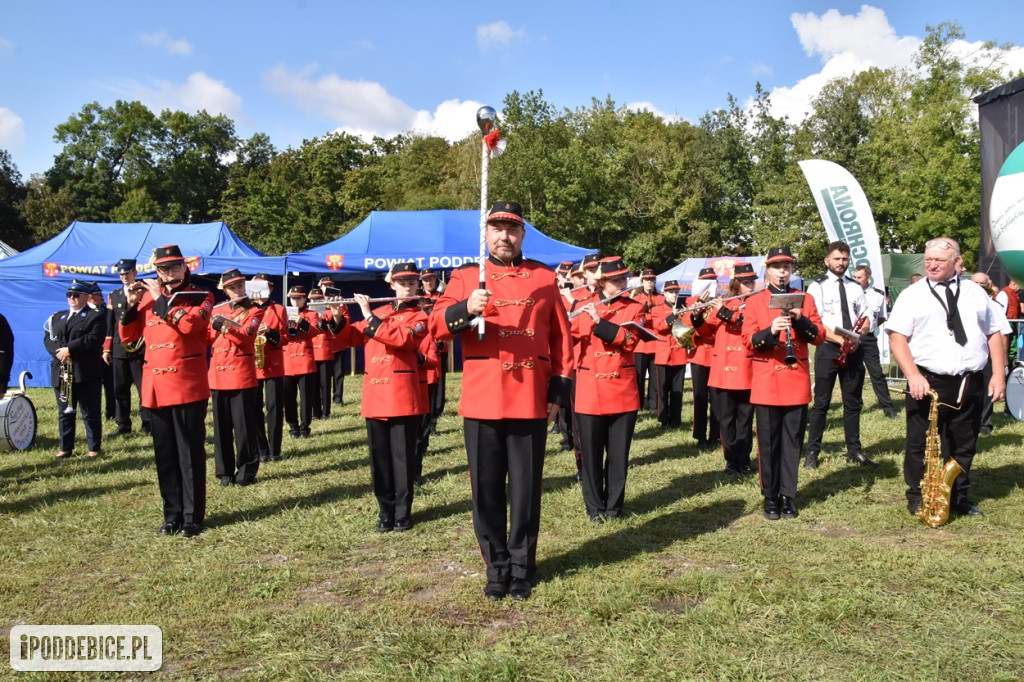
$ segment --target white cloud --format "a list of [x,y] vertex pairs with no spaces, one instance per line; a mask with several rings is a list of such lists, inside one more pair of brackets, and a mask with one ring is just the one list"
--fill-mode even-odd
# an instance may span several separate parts
[[190,75],[185,83],[178,84],[167,81],[157,81],[151,86],[128,80],[117,83],[112,88],[129,99],[140,101],[152,111],[159,112],[165,109],[179,110],[191,113],[204,110],[213,115],[222,114],[237,121],[242,118],[241,97],[235,93],[222,81],[214,79],[202,72],[195,72]]
[[677,123],[683,120],[681,116],[667,114],[659,109],[649,101],[640,101],[638,102],[627,103],[623,106],[628,110],[636,112],[647,111],[662,119],[667,123]]
[[11,149],[19,146],[24,142],[26,138],[24,122],[19,116],[9,109],[4,107],[0,107],[0,148]]
[[454,99],[443,101],[432,111],[415,109],[390,93],[380,83],[344,79],[334,74],[315,75],[317,68],[315,64],[293,73],[281,66],[276,67],[264,75],[264,81],[273,93],[284,96],[301,110],[312,116],[330,121],[342,131],[368,139],[376,135],[387,138],[408,130],[442,136],[451,141],[458,141],[476,129],[475,112],[482,104],[473,101]]
[[138,33],[139,39],[144,43],[151,46],[160,48],[170,54],[189,55],[192,51],[192,46],[187,40],[181,39],[172,39],[165,29],[154,33]]
[[477,26],[477,46],[482,51],[508,48],[514,40],[526,40],[526,33],[521,29],[513,29],[505,20],[489,24]]
[[771,75],[773,71],[772,67],[768,65],[761,62],[756,62],[751,68],[751,75],[755,77],[765,75]]
[[[850,76],[873,67],[883,68],[914,68],[914,58],[923,40],[915,36],[897,36],[884,11],[869,5],[862,5],[857,15],[845,15],[832,8],[820,16],[810,12],[805,14],[794,13],[789,17],[807,56],[819,58],[823,66],[819,71],[800,80],[792,86],[777,86],[770,91],[772,114],[777,117],[787,116],[793,124],[801,121],[810,113],[811,103],[829,80]],[[965,59],[985,62],[981,42],[970,43],[959,40],[951,44],[951,50]],[[1002,54],[1007,66],[1012,69],[1024,69],[1024,48],[1017,47]],[[749,108],[754,101],[751,97],[745,104]]]

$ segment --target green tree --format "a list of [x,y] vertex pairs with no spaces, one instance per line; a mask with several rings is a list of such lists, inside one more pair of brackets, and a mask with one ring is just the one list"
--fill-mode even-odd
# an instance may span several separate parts
[[32,243],[27,224],[18,208],[27,196],[27,192],[22,182],[20,173],[7,150],[0,149],[0,239],[16,249],[21,250],[30,247]]

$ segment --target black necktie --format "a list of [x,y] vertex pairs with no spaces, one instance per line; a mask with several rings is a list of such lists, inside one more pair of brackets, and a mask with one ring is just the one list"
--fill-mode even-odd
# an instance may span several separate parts
[[843,328],[847,330],[852,330],[853,324],[851,319],[845,285],[843,278],[837,280],[839,288],[842,311],[842,318]]
[[959,290],[954,296],[952,288],[953,281],[947,281],[940,284],[946,288],[947,318],[947,326],[952,332],[955,340],[960,346],[964,346],[967,340],[966,333],[959,315],[957,305]]

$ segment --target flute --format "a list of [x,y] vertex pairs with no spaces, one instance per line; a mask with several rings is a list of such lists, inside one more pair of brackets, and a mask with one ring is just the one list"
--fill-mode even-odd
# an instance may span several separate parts
[[[306,307],[311,309],[318,308],[323,308],[344,305],[350,305],[359,303],[353,298],[342,298],[338,299],[327,299],[316,301],[308,302]],[[424,296],[409,296],[405,297],[392,297],[370,298],[367,302],[371,304],[378,303],[395,302],[417,300],[421,300]]]

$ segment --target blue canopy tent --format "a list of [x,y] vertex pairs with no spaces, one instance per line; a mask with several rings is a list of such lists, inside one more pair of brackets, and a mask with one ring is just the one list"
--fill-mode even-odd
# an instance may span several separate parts
[[[335,240],[300,253],[289,253],[286,258],[288,271],[327,273],[335,280],[372,279],[379,273],[385,273],[394,263],[413,261],[421,268],[451,269],[476,260],[479,254],[479,210],[428,210],[424,211],[374,211],[349,233]],[[596,252],[549,238],[527,222],[523,248],[524,255],[552,266],[562,261],[580,261],[586,254]]]
[[50,357],[44,348],[42,325],[49,316],[66,305],[66,285],[73,279],[99,282],[105,293],[121,285],[114,265],[120,258],[134,258],[138,261],[139,277],[145,277],[154,274],[148,262],[154,248],[168,244],[178,244],[195,274],[218,274],[235,266],[245,273],[264,271],[274,274],[284,274],[285,257],[267,257],[241,240],[222,222],[189,225],[150,223],[85,223],[76,221],[52,239],[16,255],[0,260],[0,279],[3,283],[4,296],[0,300],[0,312],[8,319],[15,336],[15,356],[11,380],[27,369],[33,376],[29,386],[49,386]]
[[[765,257],[761,256],[747,257],[723,256],[707,258],[690,258],[657,276],[658,287],[661,288],[666,281],[673,280],[679,280],[681,294],[689,295],[692,289],[692,283],[698,276],[699,272],[702,268],[709,267],[713,268],[718,276],[719,286],[718,290],[723,293],[731,278],[736,263],[748,262],[752,265],[760,280],[763,280],[765,271],[764,263]],[[803,290],[803,282],[801,278],[795,275],[791,279],[791,287]]]

